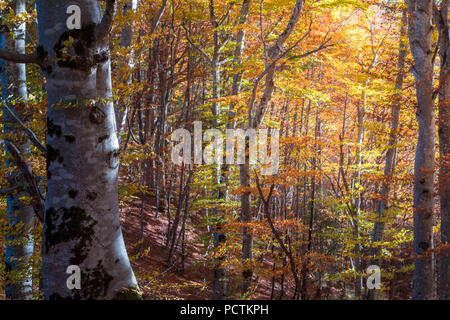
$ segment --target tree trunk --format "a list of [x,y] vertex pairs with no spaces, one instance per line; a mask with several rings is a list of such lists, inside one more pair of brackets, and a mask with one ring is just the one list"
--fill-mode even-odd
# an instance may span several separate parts
[[[122,30],[121,41],[120,45],[125,48],[130,50],[127,55],[128,59],[123,62],[127,67],[127,71],[126,76],[123,80],[125,83],[130,84],[132,83],[132,74],[134,66],[134,51],[132,45],[134,26],[135,24],[133,20],[132,22],[125,25]],[[118,130],[119,143],[121,139],[121,135],[125,132],[126,121],[128,113],[129,107],[126,103],[122,108],[116,106],[116,118]],[[137,0],[131,0],[125,4],[123,14],[126,15],[131,11],[135,14],[137,7]]]
[[358,102],[357,109],[358,130],[357,137],[357,150],[356,154],[357,166],[356,178],[354,182],[354,187],[357,188],[357,192],[356,207],[354,215],[353,224],[355,240],[354,254],[355,256],[354,260],[355,276],[355,297],[360,299],[362,286],[361,264],[362,266],[361,244],[360,233],[359,218],[361,214],[361,207],[362,201],[361,188],[362,190],[361,181],[362,168],[363,160],[362,151],[364,140],[364,120],[366,109],[366,93],[364,88],[362,95],[362,108]]
[[[8,277],[10,281],[5,288],[5,296],[10,299],[32,299],[32,269],[30,263],[30,259],[33,253],[33,240],[30,234],[34,216],[33,206],[22,203],[20,197],[29,196],[26,192],[20,192],[16,194],[7,196],[7,213],[8,225],[14,232],[6,240],[6,270],[11,277]],[[1,70],[2,101],[7,105],[26,123],[27,117],[25,108],[27,99],[26,68],[25,64],[2,61]],[[25,50],[26,23],[21,23],[14,28],[13,35],[8,35],[0,34],[0,48],[5,48],[24,54]],[[15,143],[18,147],[20,152],[25,156],[30,152],[30,142],[26,135],[18,131],[14,122],[6,111],[4,111],[4,133],[12,133],[17,138]],[[14,186],[18,181],[24,188],[26,183],[20,176],[19,171],[15,170],[7,178]],[[16,15],[26,14],[26,0],[16,0],[15,11]],[[16,272],[24,273],[19,280],[14,280]],[[6,160],[6,166],[15,166],[10,161]]]
[[[252,251],[252,242],[253,240],[251,228],[247,225],[243,226],[242,245],[242,256],[244,268],[243,272],[242,293],[243,295],[247,293],[251,286],[253,272],[252,269],[251,264],[253,256]],[[242,222],[247,224],[251,223],[252,218],[251,209],[251,197],[250,192],[247,191],[242,194],[241,199],[241,208],[242,212],[241,217]],[[246,159],[245,163],[240,165],[240,178],[241,186],[246,188],[250,188],[250,168],[248,159]]]
[[[246,294],[251,286],[253,272],[250,265],[252,258],[252,230],[247,226],[243,226],[242,243],[242,259],[244,267],[242,275],[242,285],[241,290],[242,296]],[[245,28],[241,27],[236,36],[236,43],[234,51],[233,63],[235,67],[233,77],[232,91],[231,94],[236,96],[241,91],[242,71],[238,71],[242,60],[242,53],[245,46]],[[250,223],[252,218],[251,211],[251,193],[247,191],[241,195],[241,221],[244,223]],[[250,187],[250,169],[248,159],[246,159],[245,163],[240,165],[240,182],[242,187]],[[249,10],[251,4],[251,0],[243,0],[237,25],[242,26],[247,22]],[[230,112],[230,120],[235,115]],[[228,124],[229,127],[234,128],[234,123],[232,124]]]
[[[302,274],[301,300],[308,300],[307,286],[309,267],[308,268],[309,260],[308,254],[309,256],[312,251],[312,235],[313,231],[315,214],[316,210],[315,206],[316,196],[316,177],[314,174],[311,178],[311,185],[310,208],[310,213],[308,225],[308,236],[306,244],[306,249],[304,255],[302,266],[301,276]],[[317,169],[316,162],[317,164],[316,153],[318,150],[317,140],[320,129],[320,122],[318,114],[318,110],[316,109],[314,144],[313,148],[314,154],[312,160],[312,166],[311,170],[315,171]]]
[[449,189],[450,177],[450,84],[449,75],[450,77],[450,57],[449,24],[448,17],[449,5],[448,1],[441,1],[441,7],[437,14],[436,24],[438,28],[440,36],[440,65],[439,92],[439,136],[440,158],[439,185],[440,202],[441,224],[441,245],[446,247],[441,251],[440,264],[440,299],[445,300],[450,299],[450,267],[449,263],[450,249],[448,246],[450,245],[450,191]]
[[[407,15],[405,9],[402,14],[399,46],[398,65],[398,72],[395,85],[395,90],[392,107],[391,116],[392,116],[391,123],[389,143],[386,153],[384,173],[384,178],[380,192],[380,200],[377,201],[376,211],[379,220],[375,222],[372,238],[372,244],[383,240],[383,236],[385,223],[384,219],[387,208],[389,194],[390,192],[392,177],[394,173],[395,165],[395,155],[397,151],[397,144],[401,97],[400,91],[402,90],[405,73],[406,44],[403,39],[406,35],[406,31]],[[373,256],[373,264],[381,264],[381,246],[376,246],[371,248],[371,256]],[[375,299],[375,290],[368,290],[368,299],[371,300]]]
[[409,15],[409,41],[415,64],[413,70],[416,82],[416,91],[418,107],[417,116],[419,127],[419,132],[415,163],[414,200],[414,243],[415,263],[413,299],[431,299],[433,292],[433,281],[434,275],[431,251],[433,247],[433,206],[435,155],[435,124],[433,96],[433,71],[432,28],[431,24],[433,1],[429,0],[410,0],[408,9]]
[[[44,70],[47,81],[48,101],[48,144],[46,209],[44,221],[43,250],[43,260],[42,264],[44,295],[46,299],[89,299],[138,298],[137,283],[130,265],[123,239],[118,212],[118,187],[119,147],[112,98],[110,61],[107,37],[115,10],[115,0],[108,0],[103,18],[100,3],[94,0],[77,1],[82,13],[82,29],[66,30],[66,11],[69,1],[55,3],[51,0],[37,0],[37,7],[41,50],[46,56],[49,65]],[[66,284],[68,276],[66,270],[71,265],[78,265],[81,271],[81,288],[70,290]],[[72,59],[65,59],[62,55],[64,44],[71,37],[73,41],[72,47],[66,48]]]

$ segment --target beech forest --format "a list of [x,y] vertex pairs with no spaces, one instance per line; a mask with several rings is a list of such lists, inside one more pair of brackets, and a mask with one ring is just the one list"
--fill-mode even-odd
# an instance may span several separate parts
[[450,299],[450,41],[449,0],[0,0],[0,300],[446,300]]

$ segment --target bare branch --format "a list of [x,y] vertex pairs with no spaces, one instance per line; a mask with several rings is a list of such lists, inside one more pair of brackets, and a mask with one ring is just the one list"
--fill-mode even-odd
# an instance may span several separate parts
[[154,18],[152,22],[151,30],[150,31],[150,35],[154,33],[154,32],[158,26],[164,13],[167,6],[167,4],[168,0],[163,0],[163,2],[160,9],[157,14]]
[[265,60],[265,64],[266,70],[268,67],[268,61],[267,48],[264,36],[263,24],[262,20],[263,6],[263,1],[265,0],[261,0],[260,3],[260,34],[261,40],[263,44],[264,56]]
[[269,204],[274,190],[274,184],[272,184],[270,189],[269,194],[267,199],[265,199],[263,194],[261,188],[258,175],[255,170],[256,181],[257,187],[261,200],[263,203],[264,212],[271,230],[274,236],[280,247],[285,254],[288,258],[292,274],[296,283],[298,286],[300,282],[298,278],[296,264],[295,266],[294,258],[292,253],[290,243],[287,248],[276,229],[270,216],[270,208]]
[[107,0],[106,3],[106,8],[104,14],[100,23],[97,27],[96,33],[97,37],[97,39],[102,40],[107,37],[111,30],[114,18],[116,11],[116,0]]
[[36,182],[34,173],[30,167],[25,161],[22,156],[18,148],[10,141],[6,141],[6,147],[13,157],[17,166],[22,173],[26,182],[27,186],[27,190],[33,199],[33,206],[35,213],[40,221],[43,222],[44,210],[44,199],[42,195]]
[[271,56],[273,55],[277,55],[278,50],[281,50],[282,46],[288,38],[293,31],[294,30],[304,6],[304,0],[297,0],[289,21],[288,24],[285,29],[279,36],[277,39],[276,43],[270,48],[269,52],[271,52]]
[[209,0],[209,10],[210,16],[209,14],[210,20],[210,21],[212,25],[215,30],[213,31],[218,31],[216,30],[219,26],[219,22],[218,24],[215,12],[214,4],[214,0]]
[[11,109],[5,104],[3,106],[14,122],[18,123],[26,134],[28,135],[30,139],[33,143],[39,150],[45,154],[47,153],[47,149],[43,146],[36,136],[33,131],[26,127],[23,123]]
[[183,29],[184,29],[186,34],[186,38],[191,46],[199,53],[204,57],[208,64],[213,65],[211,58],[202,50],[196,45],[193,43],[189,35],[189,33],[187,29],[183,23],[182,25]]
[[0,49],[0,59],[3,59],[11,62],[18,63],[29,63],[40,64],[40,61],[36,53],[30,54],[23,54],[6,50],[2,49]]
[[[253,107],[256,99],[256,94],[260,83],[264,78],[271,68],[275,67],[276,63],[280,60],[303,40],[307,37],[310,32],[311,28],[311,23],[309,30],[292,46],[278,55],[275,60],[273,60],[257,78],[253,86],[251,100],[250,98],[248,113],[250,120],[252,117]],[[289,59],[298,58],[302,58],[313,53],[333,45],[327,45],[325,44],[331,40],[329,38],[317,48],[315,50],[309,51],[303,54],[298,56],[292,57]]]
[[320,46],[313,50],[308,51],[302,54],[293,56],[288,59],[296,59],[303,58],[317,52],[329,47],[331,47],[334,45],[332,44],[325,44],[331,39],[329,39],[325,41],[327,42],[322,43]]

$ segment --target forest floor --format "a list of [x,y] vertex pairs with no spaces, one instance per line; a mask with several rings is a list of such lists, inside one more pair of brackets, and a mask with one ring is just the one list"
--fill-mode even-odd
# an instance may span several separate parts
[[[168,267],[167,263],[168,251],[166,247],[166,237],[168,221],[166,214],[160,212],[156,218],[155,198],[148,197],[143,211],[144,220],[143,237],[139,254],[137,250],[140,241],[141,207],[140,199],[129,203],[126,207],[121,209],[121,220],[123,233],[129,256],[141,290],[145,299],[175,299],[198,300],[211,299],[212,295],[213,267],[207,263],[209,259],[199,252],[202,244],[196,241],[199,232],[207,232],[201,228],[186,229],[186,256],[184,273],[180,267],[180,262],[174,267]],[[260,279],[252,299],[270,299],[272,279]],[[292,289],[286,282],[284,299],[289,299],[292,294]],[[275,286],[274,295],[276,300],[279,296],[281,287],[278,281]],[[198,224],[195,216],[191,216],[190,224]],[[271,268],[271,262],[263,261],[267,268]],[[180,249],[175,255],[180,257]]]
[[[199,300],[208,299],[212,293],[210,285],[213,273],[212,268],[206,265],[206,259],[188,244],[186,249],[188,253],[185,260],[185,269],[183,273],[178,262],[175,266],[167,266],[168,250],[166,246],[166,237],[168,222],[167,216],[160,212],[156,218],[155,198],[148,198],[144,207],[144,217],[143,240],[140,241],[141,210],[140,200],[133,201],[128,207],[121,210],[121,221],[124,238],[133,269],[138,280],[144,299],[186,299]],[[187,243],[193,242],[197,236],[190,230],[186,230]],[[175,256],[181,255],[178,249]],[[139,241],[141,247],[138,253]]]

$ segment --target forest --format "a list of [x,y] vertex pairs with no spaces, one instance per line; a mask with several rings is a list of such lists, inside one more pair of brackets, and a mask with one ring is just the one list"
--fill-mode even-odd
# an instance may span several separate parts
[[0,300],[450,300],[450,43],[449,0],[0,0]]

